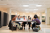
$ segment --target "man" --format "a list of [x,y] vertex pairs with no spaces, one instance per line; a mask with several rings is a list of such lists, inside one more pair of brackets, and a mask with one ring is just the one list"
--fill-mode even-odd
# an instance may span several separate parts
[[[15,19],[18,21],[20,21],[20,16],[19,16]],[[15,22],[18,23],[20,26],[20,22]]]

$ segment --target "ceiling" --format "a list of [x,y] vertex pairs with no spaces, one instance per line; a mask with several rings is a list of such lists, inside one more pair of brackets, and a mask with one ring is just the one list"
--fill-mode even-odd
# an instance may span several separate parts
[[[12,9],[12,11],[26,12],[26,11],[29,12],[44,12],[46,8],[50,8],[50,0],[0,0],[0,8],[8,8]],[[29,5],[29,7],[23,7],[23,5]],[[43,5],[40,7],[36,7],[36,5]],[[37,10],[32,10],[34,9],[39,9]]]

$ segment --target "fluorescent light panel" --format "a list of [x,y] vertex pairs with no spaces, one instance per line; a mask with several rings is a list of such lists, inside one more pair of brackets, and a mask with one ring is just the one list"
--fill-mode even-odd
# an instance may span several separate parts
[[43,5],[36,5],[36,7],[41,7]]
[[39,9],[25,9],[25,11],[30,11],[37,10]]
[[16,14],[17,16],[17,13]]
[[23,5],[23,7],[29,7],[29,5]]

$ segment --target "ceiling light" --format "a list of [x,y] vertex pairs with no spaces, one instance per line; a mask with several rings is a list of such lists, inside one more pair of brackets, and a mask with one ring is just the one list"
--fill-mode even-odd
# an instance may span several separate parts
[[29,5],[23,5],[23,7],[29,7]]
[[36,7],[41,7],[43,5],[36,5]]
[[33,10],[37,10],[39,9],[35,9]]
[[17,16],[17,13],[16,14]]

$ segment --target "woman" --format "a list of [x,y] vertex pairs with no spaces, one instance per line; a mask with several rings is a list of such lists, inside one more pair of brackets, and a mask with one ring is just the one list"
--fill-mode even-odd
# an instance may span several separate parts
[[[24,30],[25,28],[25,24],[28,22],[23,22],[22,25],[22,29],[24,25]],[[27,21],[28,20],[24,17],[26,16],[23,16],[23,21]]]
[[39,20],[37,15],[34,15],[34,20],[31,21],[36,21],[36,24],[34,23],[32,25],[32,29],[37,26],[36,25],[37,25],[40,25],[40,20]]
[[13,21],[15,21],[17,17],[15,16],[12,20],[12,23],[15,28],[16,26],[17,25],[20,30],[20,27],[18,23],[14,22]]
[[13,17],[12,20],[10,20],[9,25],[9,29],[12,30],[12,24],[13,22],[12,21],[15,21],[15,17]]
[[[18,21],[20,21],[20,16],[19,16],[15,19]],[[18,23],[20,26],[20,22],[15,22]]]
[[[31,19],[29,15],[28,17],[28,21],[31,21]],[[29,26],[29,30],[30,28],[31,22],[28,22]]]

